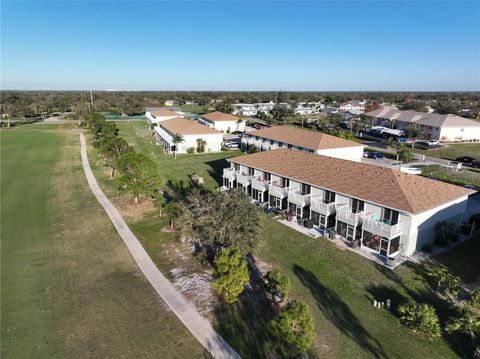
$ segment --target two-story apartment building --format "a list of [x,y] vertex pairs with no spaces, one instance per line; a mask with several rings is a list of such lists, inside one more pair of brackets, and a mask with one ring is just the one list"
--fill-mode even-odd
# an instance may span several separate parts
[[322,229],[335,230],[338,235],[349,241],[355,240],[366,250],[386,256],[410,255],[427,243],[431,243],[435,236],[434,226],[440,221],[447,220],[460,225],[466,206],[468,196],[475,191],[414,175],[409,175],[393,169],[374,166],[356,162],[285,149],[279,149],[274,151],[262,152],[228,159],[231,166],[223,171],[223,186],[228,189],[236,188],[249,196],[256,201],[288,211],[296,217],[299,222],[303,221]]
[[149,124],[157,124],[162,121],[169,120],[174,118],[183,117],[183,113],[179,113],[172,110],[160,108],[156,109],[147,109],[146,114],[145,112]]
[[475,121],[451,114],[445,115],[434,113],[426,113],[410,110],[402,111],[395,107],[386,106],[364,114],[372,119],[374,124],[382,125],[382,126],[400,129],[410,128],[418,128],[426,135],[427,139],[448,142],[448,141],[469,142],[480,142],[480,122]]
[[361,161],[363,155],[364,145],[356,142],[329,135],[318,131],[311,131],[294,127],[278,126],[247,132],[241,140],[244,150],[248,145],[257,147],[259,151],[266,151],[279,148],[287,148],[312,153],[355,161]]
[[[170,153],[176,145],[176,153],[187,153],[188,148],[196,148],[198,144],[196,140],[201,139],[206,142],[205,148],[205,152],[220,152],[223,140],[223,134],[216,130],[200,124],[195,121],[177,117],[177,118],[166,120],[158,123],[158,126],[154,126],[154,134],[158,144],[162,145],[166,153]],[[176,144],[175,139],[176,135],[180,135],[184,140]]]
[[222,132],[234,132],[238,131],[243,132],[245,128],[245,121],[237,117],[229,114],[217,111],[209,113],[203,115],[198,119],[199,123]]

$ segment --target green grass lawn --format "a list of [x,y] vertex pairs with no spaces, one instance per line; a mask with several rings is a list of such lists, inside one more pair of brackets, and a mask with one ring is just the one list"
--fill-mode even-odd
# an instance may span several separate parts
[[471,156],[480,159],[480,143],[466,143],[464,144],[449,144],[446,148],[426,150],[418,149],[412,149],[417,153],[423,154],[430,157],[444,158],[445,159],[454,160],[459,157],[466,156]]
[[156,295],[139,270],[101,207],[94,198],[87,184],[80,161],[78,131],[46,129],[33,125],[1,132],[1,285],[1,357],[6,358],[197,358],[204,356],[204,350]]
[[177,185],[182,183],[187,184],[191,175],[195,174],[204,178],[205,186],[210,189],[213,189],[221,183],[222,169],[229,166],[225,158],[241,155],[240,151],[236,150],[224,152],[204,154],[185,154],[177,155],[177,159],[174,159],[173,155],[165,155],[160,146],[155,145],[155,140],[152,136],[152,132],[145,123],[138,122],[132,123],[117,122],[117,126],[120,128],[120,134],[138,151],[150,156],[155,159],[159,166],[164,179],[166,183],[170,181]]
[[[400,324],[394,313],[374,308],[372,302],[374,298],[381,301],[391,298],[393,309],[408,298],[437,305],[441,321],[445,320],[451,308],[434,294],[423,266],[404,265],[393,272],[377,265],[352,252],[339,250],[327,239],[312,239],[282,225],[269,217],[267,221],[266,233],[256,253],[260,258],[290,277],[292,281],[292,297],[309,303],[315,322],[317,339],[313,351],[314,356],[324,358],[444,358],[467,357],[465,342],[458,338],[450,337],[429,342],[414,335],[406,328]],[[215,311],[219,322],[216,329],[246,358],[264,358],[269,343],[265,333],[265,327],[270,315],[269,311],[254,303],[241,301],[233,306],[221,306]],[[220,175],[213,172],[214,168],[210,163],[210,156],[221,163],[228,154],[180,156],[177,160],[163,154],[153,142],[146,127],[131,123],[119,125],[122,134],[139,151],[149,154],[157,160],[165,177],[177,183],[188,180],[188,175],[195,171],[205,177],[205,182],[209,188],[213,188]],[[166,218],[159,220],[155,214],[149,214],[143,220],[129,223],[132,229],[160,268],[165,272],[178,265],[164,249],[175,245],[174,235],[160,233],[160,229],[168,223]],[[103,169],[97,165],[94,170],[101,183],[117,201],[121,198],[114,190],[113,182],[108,180]]]
[[480,278],[480,234],[478,234],[469,239],[449,251],[438,254],[433,258],[437,261],[445,266],[453,273],[458,276],[460,276],[465,283],[470,283],[474,282]]
[[422,167],[422,176],[430,177],[450,183],[458,185],[472,185],[480,188],[480,173],[469,170],[465,166],[463,170],[458,172],[444,168],[439,165],[433,165],[429,166]]

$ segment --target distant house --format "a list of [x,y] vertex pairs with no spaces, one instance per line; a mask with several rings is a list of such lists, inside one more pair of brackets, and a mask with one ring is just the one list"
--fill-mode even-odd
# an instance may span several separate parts
[[[188,148],[197,148],[197,139],[203,139],[206,143],[205,148],[205,152],[217,152],[221,151],[223,136],[221,132],[200,124],[195,121],[179,117],[167,120],[158,123],[158,125],[154,129],[154,133],[157,143],[161,144],[166,152],[170,153],[176,145],[176,153],[187,153]],[[175,139],[176,135],[182,135],[183,141],[179,143],[175,143]]]
[[146,111],[146,116],[150,124],[158,123],[163,121],[168,120],[175,118],[182,117],[178,112],[176,112],[166,109],[161,108],[159,109],[151,109],[148,111]]
[[252,104],[242,104],[238,103],[240,104],[235,104],[233,105],[234,109],[232,113],[234,115],[253,116],[257,115],[257,109],[256,105]]
[[349,101],[351,102],[346,102],[341,104],[338,108],[342,111],[352,111],[350,110],[361,111],[362,113],[365,111],[366,103],[365,101]]
[[175,100],[166,100],[165,102],[165,106],[170,107],[174,106],[178,106],[178,102]]
[[199,123],[203,124],[211,128],[224,132],[234,132],[238,131],[243,132],[245,127],[245,120],[239,118],[233,115],[220,112],[219,111],[208,113],[203,115],[198,119]]
[[409,128],[417,128],[424,132],[428,139],[436,140],[446,142],[480,142],[480,122],[475,121],[451,114],[445,115],[433,113],[426,113],[410,110],[406,111],[402,111],[395,107],[390,107],[386,106],[364,114],[371,118],[374,124],[392,128],[402,129]]
[[294,109],[294,113],[297,115],[302,115],[315,114],[319,112],[319,110],[315,105],[315,103],[298,103],[297,107]]
[[242,139],[242,147],[245,148],[250,145],[257,147],[259,151],[263,151],[274,150],[280,148],[285,148],[332,157],[360,162],[363,156],[364,145],[356,142],[329,135],[318,131],[312,131],[294,127],[280,126],[273,127],[247,132]]

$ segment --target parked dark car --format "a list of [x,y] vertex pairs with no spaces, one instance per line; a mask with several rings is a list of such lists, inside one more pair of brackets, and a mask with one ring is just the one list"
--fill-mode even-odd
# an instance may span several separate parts
[[477,160],[473,161],[470,165],[471,167],[476,168],[480,168],[480,160]]
[[364,154],[363,156],[367,158],[378,159],[384,158],[386,156],[382,153],[378,152],[364,152]]
[[473,157],[467,156],[461,156],[463,157],[459,157],[454,161],[460,162],[464,164],[472,165],[477,159]]
[[415,141],[414,143],[414,147],[420,149],[426,149],[424,150],[440,148],[443,147],[435,141]]

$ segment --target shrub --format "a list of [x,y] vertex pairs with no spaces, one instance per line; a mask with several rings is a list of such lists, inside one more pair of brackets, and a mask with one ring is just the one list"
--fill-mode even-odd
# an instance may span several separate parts
[[437,282],[437,291],[438,291],[449,297],[457,298],[463,286],[463,282],[459,277],[455,276],[449,272],[447,268],[443,267],[437,267],[428,274]]
[[458,240],[458,236],[455,232],[454,226],[453,224],[446,221],[441,221],[436,224],[434,228],[436,232],[436,237],[434,241],[435,244],[439,246],[446,246],[448,245],[450,241],[454,241]]
[[466,310],[462,309],[456,316],[450,319],[447,323],[445,328],[448,333],[461,333],[469,335],[471,339],[475,339],[478,336],[480,336],[480,317],[474,315]]
[[275,340],[274,342],[275,350],[280,353],[283,357],[297,357],[301,354],[307,352],[314,340],[314,326],[312,317],[308,305],[302,302],[296,301],[292,301],[285,306],[277,317],[269,323],[268,330]]
[[266,272],[265,279],[265,283],[264,287],[268,297],[272,303],[278,303],[288,299],[290,288],[290,278],[282,275],[278,270]]
[[473,359],[480,359],[480,346],[479,346],[475,348],[473,355]]
[[250,153],[254,153],[258,152],[258,148],[254,145],[247,145],[247,152]]
[[478,309],[480,309],[480,288],[477,288],[471,292],[470,299],[470,304],[474,307]]
[[215,266],[213,273],[215,280],[212,286],[217,292],[221,293],[227,302],[231,304],[237,301],[238,297],[243,291],[245,286],[249,280],[249,273],[246,259],[244,257],[240,251],[234,248],[227,248],[219,255],[215,261]]
[[423,246],[422,245],[422,249],[421,247],[422,251],[423,251],[427,253],[431,253],[433,250],[433,245],[431,244],[427,244]]
[[193,147],[189,147],[187,150],[188,155],[189,154],[191,154],[195,153],[195,148]]
[[440,327],[438,317],[433,306],[428,304],[423,303],[409,302],[399,307],[398,311],[400,315],[400,321],[411,329],[415,333],[417,333],[431,340],[440,336]]

